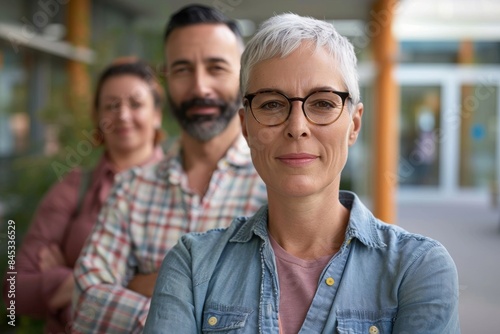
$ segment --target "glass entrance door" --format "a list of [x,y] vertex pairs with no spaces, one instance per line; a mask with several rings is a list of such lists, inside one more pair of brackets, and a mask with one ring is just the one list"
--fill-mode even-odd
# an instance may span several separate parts
[[440,152],[437,131],[440,127],[441,109],[441,86],[421,86],[403,85],[400,90],[401,94],[400,125],[400,164],[399,168],[400,182],[400,186],[432,186],[437,187],[439,184]]
[[496,156],[498,137],[498,118],[497,114],[498,106],[498,86],[475,84],[465,84],[461,86],[461,113],[460,136],[459,182],[460,188],[477,188],[484,189],[496,182]]
[[455,196],[459,193],[466,195],[489,195],[489,190],[492,185],[500,186],[500,67],[496,66],[451,66],[409,65],[400,67],[396,73],[400,87],[400,128],[399,179],[400,189],[432,191],[439,193],[442,198]]

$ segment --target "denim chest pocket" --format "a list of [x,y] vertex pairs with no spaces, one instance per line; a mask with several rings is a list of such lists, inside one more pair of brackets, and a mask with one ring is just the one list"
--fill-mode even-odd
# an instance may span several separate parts
[[397,309],[388,309],[386,310],[375,311],[357,310],[337,310],[337,333],[342,334],[381,334],[392,333],[393,324],[395,320]]
[[220,332],[227,333],[237,333],[243,330],[247,321],[248,316],[252,313],[252,310],[247,308],[236,306],[230,306],[219,304],[211,304],[206,306],[203,314],[202,333],[216,333]]

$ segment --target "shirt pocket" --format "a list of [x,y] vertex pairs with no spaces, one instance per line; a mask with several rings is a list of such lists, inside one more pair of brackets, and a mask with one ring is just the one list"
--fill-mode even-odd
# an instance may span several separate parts
[[221,304],[211,304],[206,306],[203,313],[202,333],[216,333],[220,332],[229,333],[237,333],[244,329],[246,323],[249,315],[253,312],[251,309],[238,306],[229,306]]
[[397,309],[386,309],[382,310],[373,311],[361,310],[337,310],[337,333],[342,334],[381,334],[392,333],[392,328],[396,317]]

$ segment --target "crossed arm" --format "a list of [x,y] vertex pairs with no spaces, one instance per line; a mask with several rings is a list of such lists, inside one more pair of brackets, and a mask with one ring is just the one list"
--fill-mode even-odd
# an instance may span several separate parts
[[73,301],[73,331],[81,333],[101,332],[112,333],[137,333],[142,331],[148,313],[150,300],[156,278],[156,273],[137,274],[132,272],[134,265],[130,263],[132,248],[127,217],[127,213],[120,210],[115,197],[110,197],[108,203],[104,206],[91,236],[87,242],[75,267],[76,286]]

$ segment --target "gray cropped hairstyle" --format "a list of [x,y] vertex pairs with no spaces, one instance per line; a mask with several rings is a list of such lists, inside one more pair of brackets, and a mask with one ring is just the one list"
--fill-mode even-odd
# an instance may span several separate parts
[[338,63],[339,72],[354,104],[360,101],[357,66],[357,59],[352,44],[344,37],[339,34],[331,24],[323,21],[308,17],[304,17],[294,14],[288,13],[275,16],[265,21],[257,32],[248,43],[242,56],[240,78],[240,89],[243,97],[247,92],[249,75],[254,66],[260,62],[275,57],[285,57],[297,49],[303,41],[313,42],[317,48],[324,47],[331,55],[333,60]]

